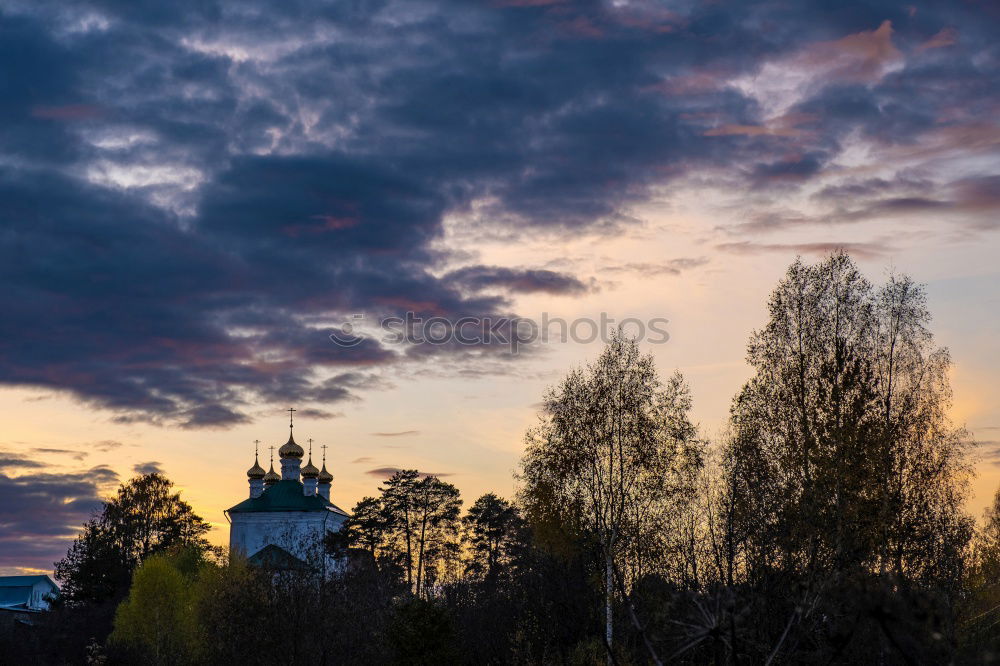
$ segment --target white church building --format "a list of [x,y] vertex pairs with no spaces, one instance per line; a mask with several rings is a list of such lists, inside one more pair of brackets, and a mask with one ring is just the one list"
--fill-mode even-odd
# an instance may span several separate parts
[[312,462],[311,439],[308,463],[301,465],[305,450],[294,441],[292,415],[295,410],[290,408],[289,439],[278,449],[281,471],[280,477],[274,470],[273,449],[270,471],[264,472],[255,453],[255,463],[248,471],[249,497],[224,512],[230,522],[230,550],[244,555],[253,563],[280,569],[311,567],[328,571],[338,563],[325,551],[326,536],[339,530],[349,515],[329,500],[333,477],[326,469],[324,452],[322,469],[317,469]]

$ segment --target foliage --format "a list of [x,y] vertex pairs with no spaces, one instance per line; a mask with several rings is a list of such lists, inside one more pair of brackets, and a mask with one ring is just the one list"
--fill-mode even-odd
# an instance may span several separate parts
[[612,643],[614,575],[623,576],[630,581],[664,564],[664,540],[672,537],[666,530],[677,502],[694,494],[693,477],[702,462],[702,452],[687,414],[691,405],[687,387],[678,372],[664,385],[660,382],[651,356],[641,354],[636,341],[617,333],[595,363],[582,370],[574,370],[545,397],[543,423],[529,434],[521,469],[522,489],[520,495],[530,518],[540,525],[568,525],[574,533],[587,536],[596,544],[603,562],[606,605],[605,642]]
[[109,638],[110,644],[135,661],[141,661],[156,666],[168,666],[190,663],[193,657],[193,646],[196,630],[194,615],[194,588],[190,577],[181,572],[179,558],[158,554],[147,558],[135,572],[127,599],[119,606],[115,616],[114,629]]
[[380,498],[365,497],[356,505],[352,518],[345,524],[339,547],[362,547],[385,566],[398,569],[404,576],[407,587],[418,596],[427,592],[427,588],[449,577],[456,578],[460,533],[460,494],[456,487],[433,476],[421,477],[417,470],[403,470],[395,473],[382,485]]
[[437,666],[457,663],[457,653],[454,642],[453,631],[448,610],[439,603],[418,598],[412,598],[401,601],[396,607],[389,625],[389,640],[392,651],[392,663],[404,665],[417,665]]
[[[972,520],[962,512],[968,474],[967,433],[949,423],[948,351],[933,347],[923,290],[907,278],[891,277],[885,287],[874,289],[845,254],[838,253],[813,266],[796,261],[770,297],[768,325],[751,335],[747,359],[756,372],[732,402],[732,433],[724,447],[720,543],[727,583],[779,621],[754,637],[756,648],[732,634],[730,640],[762,658],[793,647],[815,659],[873,650],[906,660],[912,653],[933,653],[942,642],[923,640],[931,635],[953,640],[952,606],[958,598]],[[904,630],[913,641],[908,647],[900,637]],[[911,613],[922,606],[926,622]]]
[[[591,366],[571,371],[545,398],[539,426],[528,433],[516,503],[486,492],[461,515],[462,500],[455,486],[412,469],[398,472],[356,505],[343,530],[328,542],[345,564],[333,574],[261,570],[237,556],[221,562],[207,558],[204,524],[157,474],[131,481],[89,522],[57,569],[68,599],[19,640],[0,642],[3,656],[41,658],[47,663],[79,663],[87,652],[95,662],[170,664],[406,664],[783,663],[985,663],[1000,650],[1000,490],[979,531],[962,509],[969,473],[968,434],[949,422],[948,351],[935,347],[922,287],[895,275],[879,288],[869,284],[846,255],[836,254],[815,265],[796,261],[770,297],[768,323],[750,337],[747,356],[754,373],[733,399],[728,428],[709,450],[690,421],[691,395],[679,372],[661,382],[651,357],[618,334]],[[113,607],[132,581],[106,642]]]
[[516,507],[506,500],[492,493],[487,493],[480,497],[469,509],[463,520],[470,552],[466,572],[473,576],[493,579],[497,576],[499,567],[509,565],[512,556],[511,551],[515,544],[523,522]]
[[151,555],[183,546],[206,550],[210,547],[204,537],[210,528],[172,488],[172,483],[162,475],[153,473],[137,477],[122,485],[114,497],[105,502],[99,514],[85,524],[82,532],[75,540],[65,558],[55,564],[55,577],[61,584],[61,601],[70,605],[93,603],[119,599],[128,588],[130,577],[137,566]]
[[768,326],[751,337],[747,359],[757,372],[732,403],[733,435],[725,455],[734,477],[736,521],[742,523],[740,563],[749,579],[775,568],[799,572],[861,570],[917,581],[958,581],[962,552],[971,532],[971,521],[961,512],[968,469],[966,459],[967,434],[949,424],[948,351],[934,348],[922,289],[907,278],[891,278],[883,288],[875,291],[845,254],[836,254],[814,267],[796,261],[771,297]]

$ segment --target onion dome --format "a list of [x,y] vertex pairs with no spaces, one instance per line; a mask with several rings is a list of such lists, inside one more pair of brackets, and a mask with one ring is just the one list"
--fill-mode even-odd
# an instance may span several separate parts
[[274,484],[278,482],[281,478],[275,471],[273,467],[273,461],[269,470],[263,477],[264,483],[269,486]]
[[318,475],[318,482],[321,484],[328,484],[332,483],[333,475],[328,472],[325,466],[325,461],[322,468]]
[[255,455],[255,460],[254,464],[247,472],[247,477],[252,480],[257,480],[265,478],[265,471],[259,464],[257,457]]
[[307,463],[301,470],[301,474],[304,479],[309,479],[316,478],[319,474],[320,470],[313,465],[310,457],[309,461]]
[[287,458],[300,459],[304,456],[304,449],[294,441],[293,434],[293,415],[296,410],[293,407],[288,409],[290,415],[289,426],[290,432],[288,441],[279,448],[279,457],[283,459]]
[[279,455],[282,459],[287,458],[294,458],[301,459],[304,455],[304,449],[295,442],[291,434],[290,435],[289,440],[283,445],[278,450]]

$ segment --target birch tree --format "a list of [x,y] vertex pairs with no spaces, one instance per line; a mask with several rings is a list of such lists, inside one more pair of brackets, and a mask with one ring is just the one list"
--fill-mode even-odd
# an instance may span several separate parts
[[678,373],[665,385],[659,380],[652,357],[641,353],[636,341],[617,332],[593,365],[573,371],[545,396],[541,425],[529,432],[520,475],[523,486],[519,495],[529,517],[542,521],[551,519],[595,542],[600,553],[604,583],[604,638],[611,663],[613,648],[613,612],[617,574],[622,589],[627,589],[631,575],[640,570],[649,554],[647,539],[665,524],[664,515],[674,499],[690,489],[691,470],[701,464],[699,448],[687,413],[690,405],[687,387]]
[[971,522],[962,509],[969,469],[966,456],[967,432],[950,424],[949,353],[934,347],[923,290],[906,277],[892,277],[882,289],[874,289],[846,254],[838,253],[813,266],[796,261],[771,296],[769,323],[751,337],[747,360],[757,371],[734,400],[732,411],[733,436],[728,444],[727,462],[738,500],[733,504],[742,522],[754,525],[744,546],[744,563],[752,569],[773,568],[801,571],[845,570],[853,567],[915,580],[954,579],[960,575],[960,556],[971,533]]

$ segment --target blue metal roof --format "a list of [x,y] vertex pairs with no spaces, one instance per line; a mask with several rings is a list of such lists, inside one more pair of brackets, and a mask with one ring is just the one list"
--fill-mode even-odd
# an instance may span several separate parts
[[0,576],[0,588],[5,587],[17,587],[32,586],[37,583],[43,581],[47,582],[53,587],[57,587],[53,581],[46,575],[42,574],[40,575]]

